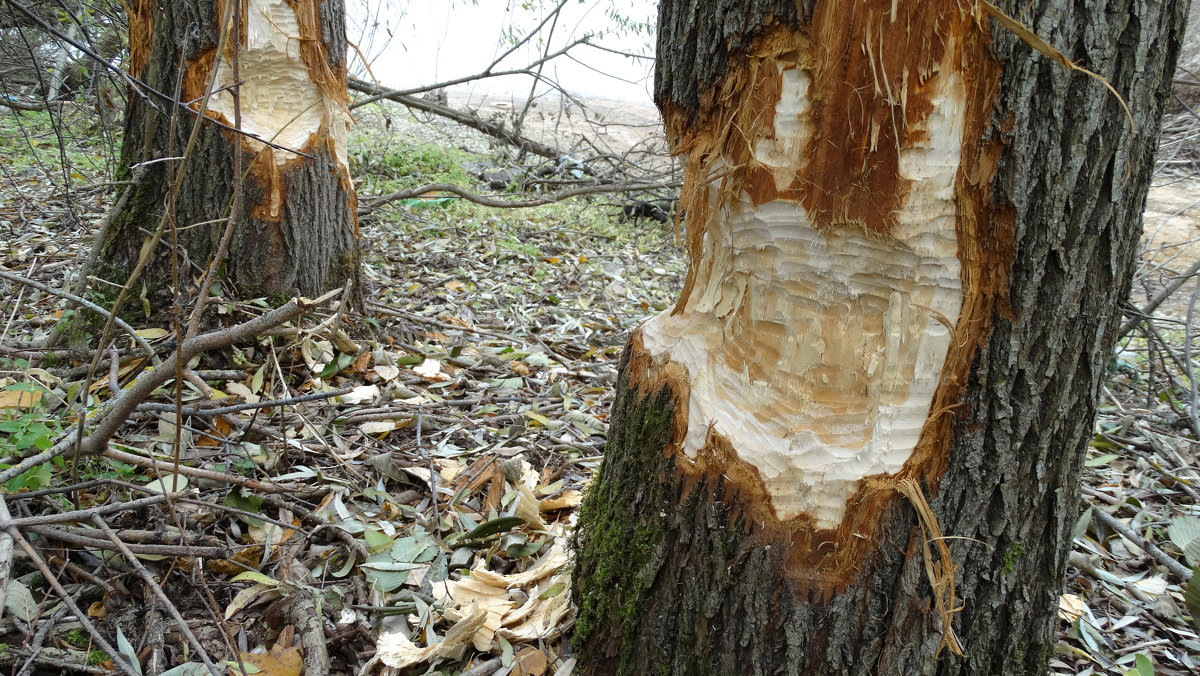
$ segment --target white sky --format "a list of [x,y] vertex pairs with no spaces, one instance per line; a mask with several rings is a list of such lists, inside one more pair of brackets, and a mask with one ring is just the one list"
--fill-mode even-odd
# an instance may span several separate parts
[[[373,75],[387,87],[407,88],[479,73],[512,45],[504,33],[506,29],[525,36],[558,4],[559,0],[350,0],[347,4],[349,37],[370,60]],[[542,72],[573,94],[649,103],[652,87],[652,61],[645,59],[633,59],[580,44],[567,55],[546,64]],[[653,38],[644,33],[622,32],[608,14],[614,10],[631,21],[656,23],[657,0],[568,0],[549,39],[549,51],[556,51],[587,34],[605,33],[595,43],[619,51],[653,55]],[[511,94],[523,98],[534,81],[528,75],[491,79],[469,85],[472,96]],[[505,59],[495,70],[518,69],[537,59],[546,47],[549,23],[534,40]],[[388,29],[394,35],[388,43]],[[363,28],[375,25],[374,32]]]

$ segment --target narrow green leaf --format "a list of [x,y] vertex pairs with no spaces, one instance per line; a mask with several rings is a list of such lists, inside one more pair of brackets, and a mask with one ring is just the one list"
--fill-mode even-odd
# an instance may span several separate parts
[[1184,591],[1184,599],[1185,605],[1192,617],[1192,623],[1196,630],[1200,632],[1200,567],[1195,567],[1192,569],[1193,575],[1186,585]]
[[559,581],[553,584],[539,595],[538,598],[543,600],[556,596],[564,590],[565,586],[565,582]]
[[505,638],[497,636],[502,651],[501,658],[502,664],[504,667],[508,667],[512,665],[514,654],[513,647]]
[[1072,530],[1072,540],[1078,539],[1084,537],[1087,532],[1092,516],[1092,507],[1085,509],[1078,519]]
[[231,579],[231,582],[251,581],[271,587],[279,586],[280,582],[273,578],[257,571],[244,571]]
[[140,662],[137,657],[137,654],[132,645],[123,633],[119,626],[117,629],[117,648],[120,653],[126,660],[135,672],[141,676],[143,673]]
[[1154,676],[1155,671],[1152,660],[1148,655],[1142,652],[1136,653],[1135,663],[1139,676]]
[[467,533],[463,538],[467,540],[482,539],[502,532],[506,532],[524,523],[524,521],[521,517],[513,516],[502,516],[485,522]]

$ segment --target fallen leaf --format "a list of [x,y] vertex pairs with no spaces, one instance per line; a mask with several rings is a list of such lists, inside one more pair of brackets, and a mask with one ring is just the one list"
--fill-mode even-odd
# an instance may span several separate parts
[[1168,583],[1165,578],[1156,576],[1133,582],[1132,585],[1148,595],[1156,596],[1162,594],[1166,591]]
[[354,374],[363,373],[367,368],[371,359],[371,353],[368,351],[364,351],[342,372],[345,373]]
[[5,599],[4,610],[25,622],[31,622],[38,612],[38,605],[28,587],[18,580],[9,579],[5,587]]
[[337,398],[340,403],[347,404],[359,404],[372,401],[379,396],[380,389],[375,385],[365,385],[356,387],[350,392]]
[[257,674],[257,676],[301,676],[303,664],[299,644],[284,649],[277,643],[268,653],[240,653],[240,659],[244,663],[260,670],[256,672],[247,670],[248,674]]
[[359,426],[360,430],[366,434],[374,435],[388,432],[394,430],[397,426],[396,421],[370,421],[363,423]]
[[219,446],[223,443],[223,439],[228,438],[232,430],[232,426],[224,417],[218,417],[212,420],[212,426],[207,434],[200,434],[194,444],[199,447],[215,447]]
[[386,364],[384,365],[376,365],[374,368],[376,375],[384,382],[390,381],[398,377],[400,370],[397,366]]
[[449,376],[441,372],[442,367],[442,363],[436,360],[426,358],[420,365],[413,367],[413,371],[419,376],[429,382],[442,382],[450,379]]
[[187,487],[188,483],[186,476],[182,475],[167,475],[146,483],[144,488],[149,492],[162,494],[171,492],[182,491]]
[[40,390],[11,389],[9,390],[0,391],[0,409],[28,409],[34,407],[40,402],[42,394]]
[[583,494],[580,490],[571,489],[562,492],[553,498],[544,499],[540,501],[540,510],[544,512],[552,511],[577,507],[581,504]]
[[238,591],[224,611],[224,617],[227,621],[243,610],[254,605],[275,600],[282,597],[282,593],[277,587],[261,584],[256,584],[248,588]]
[[547,669],[549,663],[547,657],[543,651],[533,647],[528,647],[515,656],[516,668],[510,673],[514,676],[542,676]]
[[1059,609],[1059,617],[1069,622],[1073,622],[1079,618],[1084,614],[1086,607],[1080,597],[1074,594],[1064,594],[1060,596]]

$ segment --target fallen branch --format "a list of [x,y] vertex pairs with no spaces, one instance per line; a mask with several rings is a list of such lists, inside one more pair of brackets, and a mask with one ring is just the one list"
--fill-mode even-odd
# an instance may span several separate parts
[[1093,505],[1092,512],[1100,521],[1144,551],[1166,568],[1179,579],[1186,581],[1191,579],[1193,573],[1187,567],[1135,532],[1130,528],[1102,509]]
[[92,432],[80,441],[80,427],[75,427],[49,448],[5,470],[0,472],[0,482],[5,482],[31,468],[64,454],[78,443],[81,454],[94,455],[104,451],[110,438],[114,435],[130,414],[156,389],[175,376],[177,362],[185,363],[205,352],[226,347],[240,341],[249,339],[268,329],[296,318],[304,311],[340,292],[340,288],[314,301],[304,298],[297,298],[276,309],[236,326],[207,333],[185,341],[181,348],[159,366],[143,373],[128,387],[102,405],[93,417],[99,421]]
[[125,332],[144,350],[149,354],[153,363],[158,364],[160,360],[152,347],[142,338],[137,335],[136,330],[119,317],[114,316],[107,310],[83,298],[68,292],[59,290],[49,286],[5,270],[0,270],[0,279],[4,279],[31,287],[53,295],[67,299],[107,319],[112,316],[112,321]]
[[0,105],[14,110],[23,111],[43,111],[53,109],[61,109],[64,101],[40,101],[28,102],[6,96],[0,96]]
[[668,188],[678,188],[682,186],[681,180],[655,183],[646,183],[634,182],[591,185],[565,190],[543,197],[519,200],[510,200],[478,195],[454,184],[431,184],[412,189],[398,191],[378,196],[361,198],[368,205],[358,210],[359,217],[369,214],[385,204],[398,200],[418,197],[431,192],[448,192],[474,203],[489,207],[500,208],[530,208],[558,202],[569,198],[583,195],[626,192],[636,192]]
[[8,519],[0,518],[0,528],[5,529],[10,527],[25,528],[37,525],[45,525],[55,523],[65,523],[81,521],[94,516],[142,508],[172,498],[186,495],[185,490],[174,493],[153,495],[128,502],[122,502],[67,512]]
[[[347,394],[353,391],[353,386],[332,391],[313,393],[285,399],[255,402],[249,402],[227,406],[206,408],[194,406],[185,406],[181,412],[185,416],[212,417],[247,410],[289,406],[301,403],[327,399]],[[163,404],[146,403],[138,405],[137,410],[151,412],[169,412],[173,413],[177,410],[175,404]]]
[[[485,120],[474,114],[411,95],[403,93],[399,90],[384,90],[368,82],[355,78],[348,78],[348,88],[369,95],[371,101],[386,99],[402,104],[409,108],[438,115],[486,134],[513,146],[519,150],[551,159],[557,159],[567,154],[560,150],[520,135],[502,124]],[[354,103],[351,108],[362,104]]]
[[296,584],[292,592],[290,601],[285,608],[285,615],[288,622],[294,626],[304,651],[303,665],[305,674],[330,674],[330,661],[324,629],[324,616],[320,609],[312,585],[317,583],[304,565],[292,559],[290,563],[290,576]]
[[[225,547],[143,544],[133,544],[127,545],[121,544],[136,554],[175,557],[196,557],[208,559],[225,559],[231,556],[230,550]],[[69,544],[75,547],[99,549],[110,551],[123,551],[107,539],[96,538],[47,526],[31,526],[26,531],[37,535]]]

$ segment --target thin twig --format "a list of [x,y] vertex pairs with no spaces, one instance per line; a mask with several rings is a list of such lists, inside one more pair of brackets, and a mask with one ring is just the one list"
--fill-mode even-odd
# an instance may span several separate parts
[[[86,614],[82,611],[46,564],[40,555],[16,528],[9,528],[5,531],[18,543],[41,573],[46,581],[66,606],[70,608],[76,619],[100,649],[108,653],[115,665],[127,676],[141,676],[140,672],[127,663],[121,654],[99,633]],[[11,519],[4,499],[0,496],[0,519]]]
[[[132,551],[138,554],[172,557],[197,557],[211,559],[225,559],[231,557],[231,551],[225,547],[153,544],[132,544],[127,546]],[[43,537],[67,543],[76,547],[100,549],[110,551],[119,551],[108,539],[96,538],[62,529],[46,526],[32,526],[26,530]]]
[[1200,257],[1188,269],[1178,275],[1169,282],[1166,287],[1153,298],[1144,306],[1138,310],[1139,315],[1127,320],[1118,331],[1117,340],[1122,339],[1140,323],[1150,317],[1156,309],[1186,282],[1200,271]]
[[144,339],[137,335],[136,330],[126,322],[103,308],[81,297],[66,291],[60,290],[5,270],[0,270],[0,278],[35,288],[42,291],[71,301],[110,320],[125,332],[144,350],[149,354],[152,361],[156,365],[161,362],[154,349]]
[[1141,536],[1101,508],[1093,505],[1092,513],[1110,528],[1118,533],[1146,552],[1178,578],[1185,581],[1190,580],[1192,576],[1192,571],[1152,543]]
[[0,528],[27,528],[31,526],[82,521],[96,516],[125,511],[139,509],[158,503],[173,497],[180,497],[187,494],[186,490],[175,493],[154,495],[130,501],[103,505],[81,510],[77,510],[61,513],[6,519],[0,518]]
[[[284,399],[245,403],[216,408],[192,407],[186,407],[182,409],[182,415],[191,416],[212,417],[246,410],[271,408],[327,399],[347,394],[353,391],[353,386],[327,392],[320,392]],[[176,410],[174,404],[165,404],[145,403],[138,405],[136,410],[148,412],[172,412]]]
[[192,648],[199,656],[201,660],[214,676],[220,676],[222,672],[218,669],[191,630],[188,624],[154,578],[129,547],[122,542],[104,520],[98,515],[94,515],[92,520],[108,537],[126,559],[127,564],[134,568],[139,575],[172,617]]
[[361,198],[368,205],[358,210],[360,216],[367,215],[385,204],[398,200],[418,197],[431,192],[448,192],[474,203],[495,208],[530,208],[558,202],[573,197],[606,193],[637,192],[668,188],[678,188],[682,186],[682,181],[667,181],[655,183],[634,182],[591,185],[566,190],[546,196],[520,200],[509,200],[479,195],[457,185],[451,184],[431,184],[412,189],[399,191],[379,196]]

